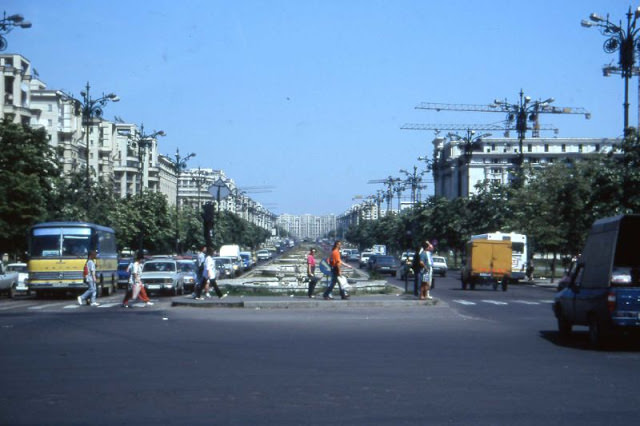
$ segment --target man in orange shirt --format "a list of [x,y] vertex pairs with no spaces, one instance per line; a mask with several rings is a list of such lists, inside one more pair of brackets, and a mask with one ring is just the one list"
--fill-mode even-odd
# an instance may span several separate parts
[[[331,267],[331,281],[329,286],[325,292],[324,291],[323,297],[325,300],[329,300],[333,299],[331,295],[333,289],[338,281],[338,278],[341,274],[341,266],[345,266],[351,269],[351,266],[341,261],[340,250],[341,245],[341,241],[337,240],[334,244],[331,254],[329,258],[329,264]],[[340,285],[340,294],[342,299],[349,299],[349,296],[344,289]]]

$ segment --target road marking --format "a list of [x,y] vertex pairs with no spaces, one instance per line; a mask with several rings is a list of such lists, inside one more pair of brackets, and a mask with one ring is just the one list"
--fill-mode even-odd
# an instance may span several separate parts
[[490,300],[482,300],[482,302],[496,305],[500,305],[500,306],[504,305],[508,305],[508,303],[500,301]]
[[528,305],[539,305],[540,303],[538,302],[522,300],[514,300],[513,303],[518,303]]
[[33,304],[11,304],[7,306],[0,307],[0,310],[6,310],[22,308],[33,306]]
[[540,303],[553,304],[554,302],[554,300],[539,300]]
[[464,305],[477,305],[475,304],[477,303],[464,300],[460,300],[456,299],[457,300],[452,300],[453,302],[458,303]]
[[67,305],[62,308],[64,309],[77,309],[81,307],[80,305],[76,304],[72,305]]
[[46,304],[42,305],[34,306],[29,307],[28,309],[33,310],[38,310],[46,308],[55,306],[59,306],[59,304],[57,303],[53,303],[51,304]]
[[121,305],[121,303],[107,303],[99,305],[98,308],[108,308],[113,307],[119,305]]

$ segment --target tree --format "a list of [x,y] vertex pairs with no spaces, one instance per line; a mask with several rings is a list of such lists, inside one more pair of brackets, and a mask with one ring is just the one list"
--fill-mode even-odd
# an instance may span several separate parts
[[11,123],[6,120],[0,123],[0,252],[8,252],[15,258],[26,251],[27,234],[29,226],[47,219],[47,207],[49,203],[54,183],[59,173],[59,169],[54,152],[49,143],[44,129],[33,129],[29,127]]

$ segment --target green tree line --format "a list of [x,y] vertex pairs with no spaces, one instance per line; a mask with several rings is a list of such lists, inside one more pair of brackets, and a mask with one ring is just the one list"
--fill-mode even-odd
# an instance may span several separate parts
[[[5,120],[0,125],[0,253],[7,253],[12,259],[23,258],[27,248],[27,236],[29,227],[37,223],[47,221],[84,221],[96,223],[114,228],[120,249],[127,248],[134,250],[142,248],[152,253],[170,253],[176,250],[176,217],[180,233],[179,250],[187,251],[205,244],[202,213],[195,208],[182,207],[177,215],[176,208],[169,205],[166,195],[148,191],[121,199],[115,195],[113,182],[93,179],[87,184],[86,168],[62,175],[55,150],[50,146],[45,130],[11,123]],[[270,232],[229,212],[219,212],[216,216],[213,239],[214,247],[232,243],[246,247],[255,248],[270,236]]]
[[596,219],[621,214],[640,212],[640,153],[638,133],[632,132],[613,152],[592,154],[575,161],[568,160],[551,164],[543,168],[536,168],[530,163],[524,171],[527,178],[523,185],[503,186],[487,181],[476,186],[476,192],[467,198],[446,199],[434,197],[396,215],[388,215],[376,221],[362,221],[346,231],[345,238],[363,249],[375,244],[385,244],[393,252],[412,250],[424,239],[437,240],[439,253],[453,252],[456,259],[464,253],[465,244],[471,235],[497,231],[522,233],[528,236],[532,252],[549,255],[553,260],[580,253],[591,225]]

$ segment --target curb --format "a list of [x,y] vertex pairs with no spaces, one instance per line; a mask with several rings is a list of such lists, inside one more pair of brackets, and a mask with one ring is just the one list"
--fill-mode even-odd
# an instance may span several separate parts
[[232,299],[230,300],[213,300],[197,301],[192,299],[178,300],[172,300],[171,307],[210,308],[234,308],[257,309],[326,309],[347,308],[380,307],[398,307],[435,306],[440,303],[438,299],[426,300],[391,298],[386,299],[374,298],[369,299],[366,297],[346,300],[334,300],[328,301],[315,299],[301,298],[297,299],[293,298],[282,299],[274,298],[270,300],[265,299],[243,300]]

